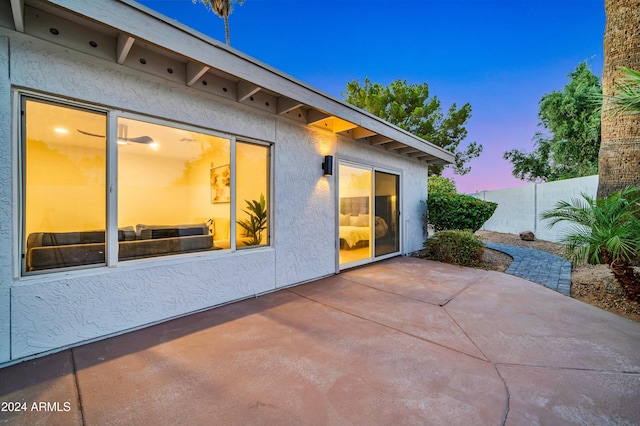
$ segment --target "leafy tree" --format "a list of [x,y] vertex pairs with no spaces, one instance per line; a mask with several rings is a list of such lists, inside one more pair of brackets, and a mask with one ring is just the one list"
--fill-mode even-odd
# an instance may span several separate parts
[[539,103],[539,123],[548,133],[537,132],[533,138],[535,150],[529,153],[516,149],[506,152],[503,157],[513,164],[513,175],[519,179],[531,181],[553,181],[596,174],[598,170],[598,155],[600,144],[600,105],[592,100],[602,91],[599,80],[592,72],[587,63],[583,62],[568,76],[571,80],[562,91],[555,91],[544,96]]
[[428,179],[428,192],[429,196],[436,195],[453,194],[457,194],[456,184],[452,179],[437,175],[431,175]]
[[619,192],[615,192],[606,197],[594,199],[582,193],[582,199],[573,199],[569,202],[563,201],[558,202],[553,209],[541,213],[540,218],[550,220],[549,228],[560,222],[569,222],[573,224],[561,241],[566,246],[568,258],[578,261],[588,261],[595,264],[607,263],[629,299],[640,301],[640,274],[634,273],[633,262],[640,252],[640,192],[640,188],[631,188]]
[[[395,80],[387,86],[371,82],[367,77],[362,85],[357,79],[348,83],[346,90],[342,95],[346,101],[375,115],[429,142],[455,153],[455,159],[454,172],[461,175],[468,173],[471,167],[464,167],[470,160],[479,156],[483,147],[475,142],[470,143],[465,150],[458,150],[459,145],[467,136],[465,124],[471,115],[471,107],[468,102],[458,110],[455,103],[450,107],[445,116],[442,111],[440,100],[435,96],[429,98],[429,89],[427,83],[407,85],[406,80]],[[444,166],[431,166],[430,174],[441,174]]]
[[199,2],[203,4],[208,10],[213,11],[217,15],[224,20],[225,30],[225,34],[226,44],[230,46],[230,36],[228,19],[230,14],[232,13],[232,7],[234,3],[241,5],[243,4],[244,0],[192,0],[194,5]]

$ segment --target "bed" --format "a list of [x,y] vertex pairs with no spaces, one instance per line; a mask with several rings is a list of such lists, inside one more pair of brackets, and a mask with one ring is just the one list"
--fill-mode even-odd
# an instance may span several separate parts
[[[368,244],[371,238],[371,231],[369,214],[361,214],[354,216],[347,214],[340,214],[339,238],[344,241],[344,243],[347,249],[355,248],[360,242],[361,246],[365,242]],[[375,216],[375,238],[383,238],[388,232],[388,226],[386,222],[382,217]]]

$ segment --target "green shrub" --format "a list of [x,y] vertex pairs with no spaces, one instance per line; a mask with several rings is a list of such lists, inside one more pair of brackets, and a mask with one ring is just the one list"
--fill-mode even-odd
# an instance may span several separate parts
[[428,194],[440,195],[443,194],[453,194],[457,193],[457,191],[455,183],[452,179],[437,175],[432,175],[428,177]]
[[467,230],[474,232],[481,228],[486,221],[492,216],[497,207],[496,203],[481,200],[471,196],[460,194],[434,194],[429,196],[427,203],[427,212],[425,216],[426,223],[432,226],[436,232],[447,230]]
[[482,241],[470,231],[449,230],[439,232],[432,237],[426,240],[424,244],[425,248],[425,256],[430,259],[448,263],[466,266],[475,266],[479,264],[482,258],[484,245]]

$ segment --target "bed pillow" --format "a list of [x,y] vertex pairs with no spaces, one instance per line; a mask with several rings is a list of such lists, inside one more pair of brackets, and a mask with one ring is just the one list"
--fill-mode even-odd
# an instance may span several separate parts
[[339,225],[340,226],[350,226],[350,217],[352,217],[348,214],[340,214]]
[[369,215],[367,214],[361,214],[356,217],[352,217],[352,226],[363,227],[368,227],[370,226],[370,222]]

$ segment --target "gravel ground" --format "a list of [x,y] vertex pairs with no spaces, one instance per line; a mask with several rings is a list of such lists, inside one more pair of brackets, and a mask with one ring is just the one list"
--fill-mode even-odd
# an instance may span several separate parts
[[[635,321],[640,322],[640,304],[627,300],[618,284],[606,265],[578,265],[574,264],[572,272],[572,297],[592,305]],[[475,233],[484,241],[488,241],[527,247],[545,251],[562,256],[565,248],[560,244],[542,240],[537,240],[530,242],[521,240],[518,235],[493,232],[489,231],[479,231]],[[505,272],[512,260],[510,256],[493,250],[486,249],[483,258],[484,264],[481,268]]]

